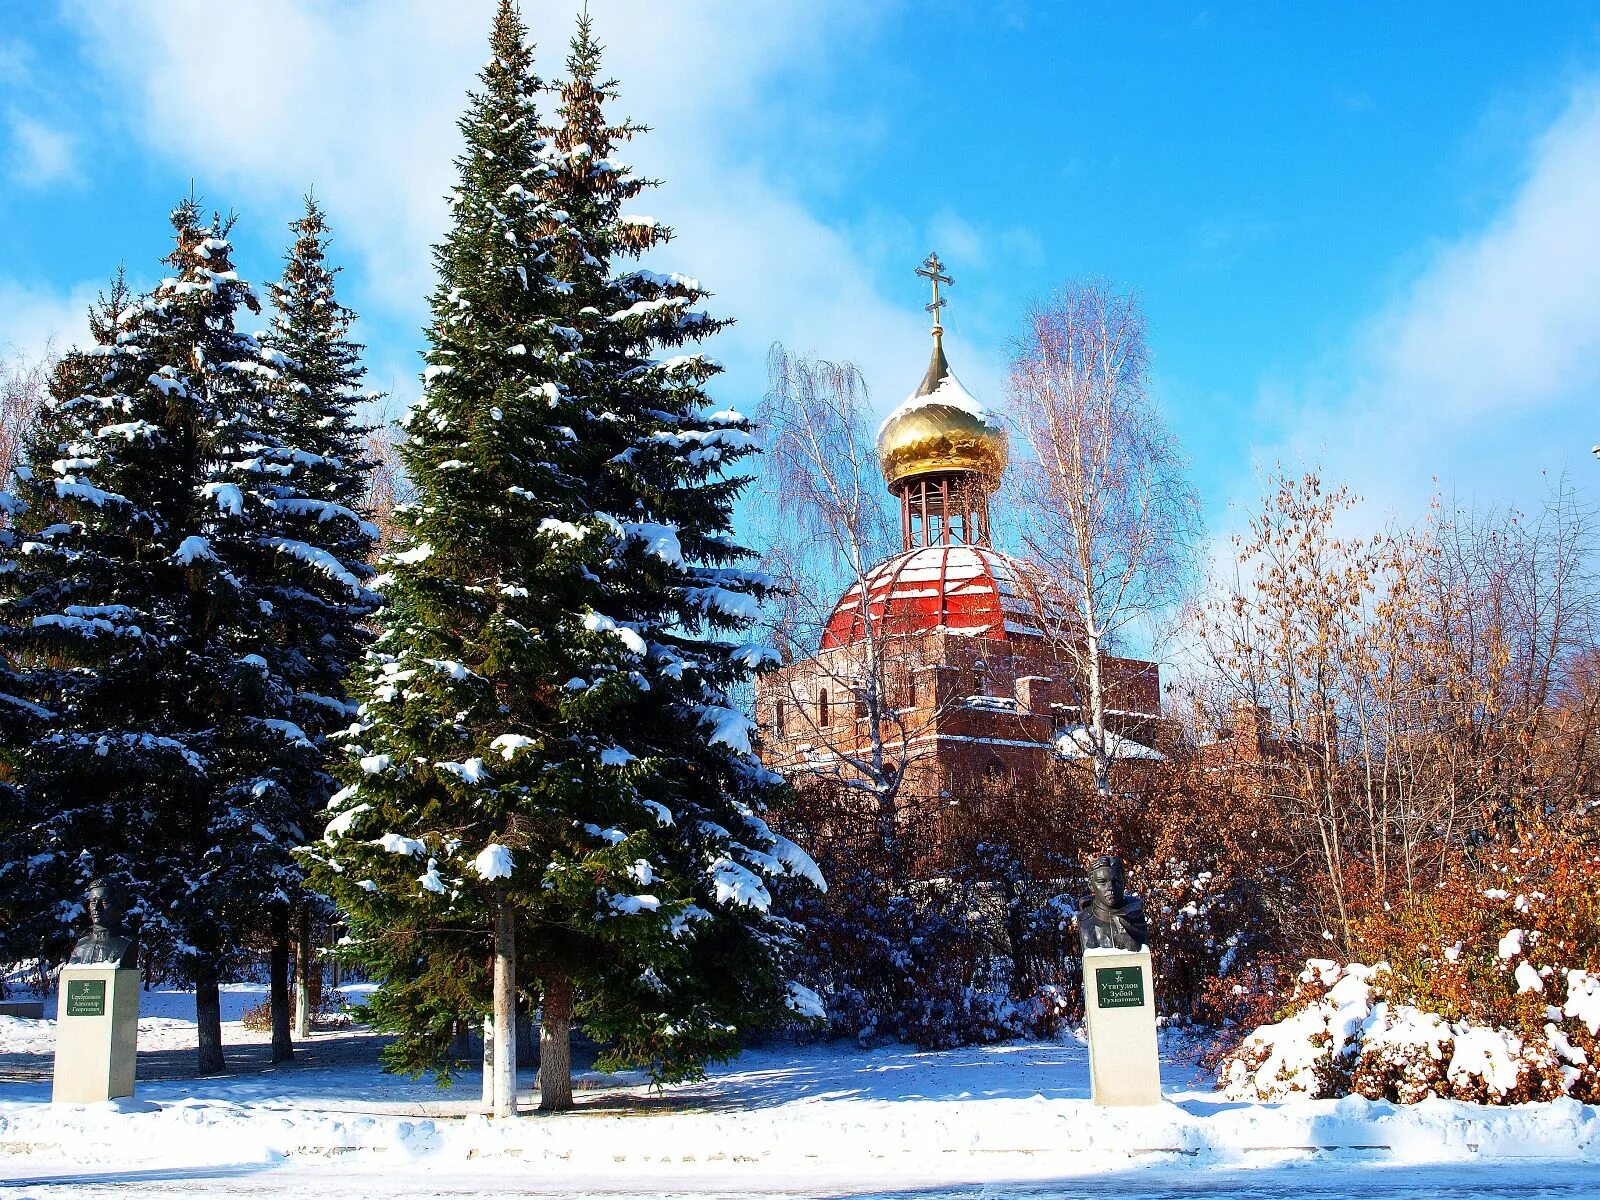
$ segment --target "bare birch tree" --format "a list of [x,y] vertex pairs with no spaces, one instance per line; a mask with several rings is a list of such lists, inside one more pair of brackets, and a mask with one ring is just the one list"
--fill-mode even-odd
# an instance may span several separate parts
[[[788,660],[813,657],[816,678],[789,682],[784,707],[818,749],[806,764],[806,774],[835,783],[844,795],[867,799],[881,845],[893,847],[901,826],[906,770],[931,752],[931,743],[917,738],[932,717],[908,702],[911,683],[906,656],[891,653],[890,641],[900,635],[886,618],[888,606],[870,603],[873,568],[898,549],[895,527],[885,505],[867,388],[856,366],[792,356],[775,345],[769,359],[770,386],[759,419],[765,431],[765,543],[769,569],[787,585],[773,619],[772,639]],[[861,598],[850,646],[817,654],[836,602],[853,588]],[[814,684],[828,689],[839,704],[825,716],[807,692]]]
[[397,412],[390,406],[385,406],[368,430],[365,441],[366,456],[372,465],[368,472],[364,511],[369,512],[380,531],[380,537],[374,549],[375,557],[380,556],[389,549],[397,533],[396,509],[414,498],[415,490],[405,472],[400,456],[400,446],[403,439]]
[[1151,619],[1175,606],[1191,579],[1201,516],[1178,444],[1148,392],[1149,365],[1143,316],[1135,298],[1095,280],[1070,284],[1031,310],[1010,362],[1009,397],[1027,455],[1017,465],[1020,533],[1028,555],[1060,592],[1059,603],[1043,605],[1049,635],[1078,689],[1081,726],[1071,731],[1085,753],[1098,794],[1108,798],[1119,740],[1108,733],[1105,657],[1137,624],[1153,630]]
[[5,488],[21,451],[47,395],[47,388],[55,356],[48,346],[44,352],[31,359],[20,354],[0,359],[0,490]]

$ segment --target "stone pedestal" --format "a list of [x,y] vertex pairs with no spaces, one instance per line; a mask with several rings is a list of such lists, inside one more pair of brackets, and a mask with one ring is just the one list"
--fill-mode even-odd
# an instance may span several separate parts
[[1098,1106],[1157,1105],[1161,1097],[1151,956],[1148,947],[1136,952],[1093,948],[1084,952],[1083,969],[1090,1056],[1092,1098]]
[[141,977],[138,969],[67,965],[60,971],[53,1095],[53,1102],[79,1104],[92,1103],[134,1095],[138,1011]]

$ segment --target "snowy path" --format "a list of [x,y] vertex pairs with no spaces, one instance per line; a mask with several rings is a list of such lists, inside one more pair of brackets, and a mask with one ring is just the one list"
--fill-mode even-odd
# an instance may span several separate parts
[[247,1200],[373,1200],[454,1200],[466,1197],[561,1197],[567,1200],[690,1200],[695,1197],[739,1197],[751,1200],[1103,1200],[1130,1196],[1145,1200],[1417,1200],[1587,1200],[1600,1194],[1600,1168],[1551,1165],[1407,1168],[1346,1167],[1312,1163],[1257,1170],[1174,1174],[1159,1170],[1074,1180],[1004,1176],[968,1182],[909,1183],[866,1177],[856,1181],[753,1178],[730,1184],[726,1179],[678,1179],[665,1186],[565,1177],[496,1165],[474,1171],[383,1173],[341,1167],[235,1168],[0,1179],[0,1187],[19,1200],[122,1200],[134,1196],[165,1200],[227,1195]]

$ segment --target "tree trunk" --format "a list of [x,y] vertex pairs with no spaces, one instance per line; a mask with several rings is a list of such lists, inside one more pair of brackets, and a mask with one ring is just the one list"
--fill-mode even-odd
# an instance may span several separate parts
[[221,1029],[220,986],[214,961],[209,959],[196,969],[197,1073],[201,1076],[221,1074],[227,1070],[223,1050]]
[[312,995],[311,974],[314,968],[314,953],[309,910],[302,909],[299,919],[295,957],[295,1016],[293,1036],[296,1041],[304,1041],[309,1037],[313,1004]]
[[273,938],[270,954],[270,1011],[272,1024],[271,1061],[275,1063],[287,1061],[293,1057],[293,1041],[291,1035],[292,1016],[290,1009],[290,937],[288,909],[281,906],[273,911]]
[[1099,635],[1091,632],[1086,639],[1087,660],[1086,665],[1090,710],[1086,724],[1089,728],[1090,749],[1098,799],[1103,809],[1108,809],[1112,798],[1111,771],[1111,756],[1108,748],[1105,729],[1105,700]]
[[503,898],[497,913],[493,983],[494,1048],[493,1053],[494,1080],[493,1103],[495,1117],[513,1117],[517,1115],[516,1090],[517,1081],[515,1036],[516,1031],[515,932],[513,909]]
[[517,1056],[517,1065],[519,1069],[537,1067],[537,1043],[534,1036],[533,1014],[528,1001],[519,993],[516,1040]]
[[494,1021],[492,1016],[486,1016],[483,1021],[481,1102],[485,1112],[493,1114],[495,1081],[494,1064],[495,1060]]
[[541,1006],[539,1086],[541,1111],[565,1111],[573,1107],[570,1035],[573,1009],[573,986],[569,977],[558,971],[545,974]]

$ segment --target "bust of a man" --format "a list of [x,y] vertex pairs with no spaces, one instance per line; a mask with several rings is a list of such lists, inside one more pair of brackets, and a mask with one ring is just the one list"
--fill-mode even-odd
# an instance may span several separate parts
[[1080,898],[1078,917],[1081,946],[1085,950],[1094,949],[1139,950],[1148,943],[1148,926],[1142,902],[1138,897],[1129,895],[1125,891],[1126,875],[1121,859],[1113,855],[1103,855],[1092,863],[1086,877],[1088,894]]
[[137,938],[124,924],[127,908],[126,900],[118,887],[104,880],[96,880],[90,884],[84,898],[91,923],[91,931],[76,943],[68,961],[69,965],[90,965],[123,968],[135,966],[137,961]]

